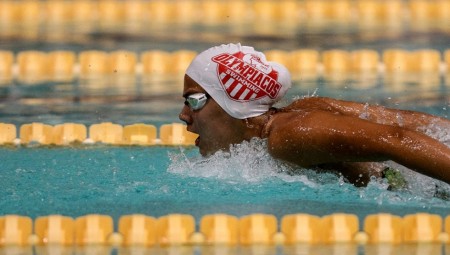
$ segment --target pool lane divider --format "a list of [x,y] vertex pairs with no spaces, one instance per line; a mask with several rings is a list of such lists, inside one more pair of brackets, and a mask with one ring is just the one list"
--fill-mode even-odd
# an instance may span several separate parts
[[79,144],[94,144],[99,143],[111,145],[138,145],[142,146],[163,145],[172,146],[176,145],[189,146],[194,145],[198,135],[190,132],[186,130],[186,125],[179,123],[165,124],[160,126],[159,131],[159,136],[157,136],[157,129],[154,125],[139,123],[124,126],[109,122],[104,122],[90,125],[88,129],[85,125],[76,123],[66,123],[53,126],[41,123],[32,123],[20,125],[19,136],[17,136],[17,130],[15,125],[6,123],[0,123],[0,146],[15,145],[44,145],[71,146]]
[[163,247],[185,245],[225,245],[229,246],[272,245],[290,245],[307,244],[312,245],[345,244],[375,245],[382,244],[390,245],[407,244],[445,244],[450,245],[450,214],[444,219],[439,215],[424,213],[409,214],[402,217],[384,213],[374,214],[366,216],[361,226],[357,216],[352,214],[336,213],[321,217],[303,213],[286,215],[281,218],[280,225],[275,215],[258,213],[243,216],[239,218],[229,214],[212,214],[204,216],[200,219],[197,230],[195,218],[188,214],[171,214],[162,216],[158,218],[141,214],[124,215],[119,219],[116,233],[113,220],[109,215],[92,214],[81,216],[75,219],[60,215],[40,216],[33,221],[30,217],[18,215],[8,215],[0,216],[0,248],[9,246],[48,245],[76,246],[99,245],[109,245],[117,247],[127,247],[136,246],[151,247],[156,246]]
[[[269,30],[263,26],[251,27],[250,31],[273,32],[290,28],[296,31],[311,27],[319,29],[330,25],[358,25],[364,28],[374,28],[395,29],[399,26],[405,26],[413,28],[434,27],[439,23],[448,24],[450,3],[444,0],[412,0],[408,1],[396,0],[385,1],[365,0],[353,1],[349,0],[331,1],[323,0],[285,1],[249,1],[245,0],[221,1],[199,0],[169,1],[147,1],[143,0],[125,1],[116,0],[100,1],[26,1],[2,0],[0,4],[3,16],[1,20],[7,31],[19,25],[26,26],[28,30],[39,29],[46,31],[53,29],[60,33],[63,28],[73,27],[82,29],[77,33],[86,33],[94,31],[109,31],[117,26],[114,31],[126,27],[134,32],[147,32],[151,21],[158,27],[166,25],[201,25],[205,26],[218,25],[239,26],[265,23]],[[278,26],[268,26],[274,23]]]
[[[7,85],[16,81],[22,84],[37,84],[45,82],[70,82],[78,79],[83,82],[96,81],[98,87],[98,81],[110,77],[141,77],[142,81],[156,84],[163,80],[182,80],[185,70],[198,52],[182,49],[172,52],[157,50],[145,51],[139,54],[126,50],[107,51],[88,50],[77,53],[72,51],[22,51],[14,54],[10,51],[0,51],[0,84]],[[321,51],[300,48],[289,51],[276,49],[264,51],[268,60],[278,62],[286,66],[291,73],[294,81],[301,81],[315,79],[322,77],[327,80],[333,80],[372,78],[377,75],[403,77],[408,81],[410,74],[434,76],[448,74],[450,70],[450,48],[442,51],[428,48],[413,50],[407,50],[399,48],[388,48],[380,52],[370,49],[361,49],[350,51],[339,49],[332,49]],[[123,84],[135,84],[128,80]]]

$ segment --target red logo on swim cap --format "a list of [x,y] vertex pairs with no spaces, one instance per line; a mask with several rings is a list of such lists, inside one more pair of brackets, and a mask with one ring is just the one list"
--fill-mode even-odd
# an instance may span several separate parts
[[258,55],[248,53],[238,52],[233,54],[224,53],[213,57],[211,60],[218,64],[217,72],[221,84],[231,99],[238,101],[246,101],[255,100],[267,96],[275,100],[282,86],[277,80],[278,76],[278,72],[272,69],[272,66],[262,61]]

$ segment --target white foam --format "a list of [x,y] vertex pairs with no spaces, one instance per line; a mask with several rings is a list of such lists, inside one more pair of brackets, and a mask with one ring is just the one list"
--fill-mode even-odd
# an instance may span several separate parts
[[[298,182],[321,193],[327,193],[330,188],[341,190],[353,185],[344,182],[343,178],[331,173],[319,173],[313,170],[301,168],[275,159],[268,154],[266,139],[256,139],[232,146],[229,152],[220,151],[207,158],[202,157],[197,154],[191,155],[180,146],[180,152],[169,154],[171,162],[168,168],[168,172],[185,176],[217,179],[230,183],[259,183],[276,179],[285,182]],[[390,160],[386,165],[399,170],[404,177],[408,184],[407,188],[398,192],[388,191],[387,180],[373,179],[367,187],[359,189],[361,200],[374,200],[379,204],[410,200],[425,204],[432,203],[430,198],[435,197],[438,192],[450,193],[450,185],[415,172]],[[435,126],[427,128],[427,134],[438,139],[449,146],[450,137],[449,130]]]
[[448,124],[434,123],[424,128],[424,132],[425,134],[438,140],[443,143],[449,147],[450,147],[450,124]]
[[[407,191],[416,196],[422,198],[430,198],[436,196],[437,192],[442,192],[450,194],[450,185],[446,183],[421,174],[407,168],[401,165],[394,162],[388,162],[388,165],[400,171],[408,184]],[[425,134],[433,138],[438,140],[450,148],[450,125],[439,123],[433,123],[422,130]]]
[[[179,153],[173,153],[169,154],[171,161],[168,172],[189,176],[196,177],[214,178],[231,182],[243,182],[258,183],[271,178],[277,178],[287,182],[301,182],[309,186],[317,186],[316,182],[311,180],[307,176],[306,169],[300,169],[275,159],[268,154],[266,140],[264,139],[255,138],[250,141],[231,146],[229,152],[219,151],[207,158],[199,157],[188,157],[183,150]],[[295,175],[291,174],[295,171]]]

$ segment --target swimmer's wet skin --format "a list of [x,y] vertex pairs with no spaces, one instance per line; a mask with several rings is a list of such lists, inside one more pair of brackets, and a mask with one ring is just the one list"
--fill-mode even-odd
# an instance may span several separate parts
[[[196,143],[202,155],[207,156],[219,150],[228,150],[230,145],[248,141],[254,137],[267,138],[269,152],[273,157],[293,163],[302,167],[332,169],[339,172],[352,182],[366,182],[371,176],[383,175],[373,162],[392,160],[411,169],[450,184],[450,148],[439,141],[425,134],[423,126],[437,125],[443,128],[450,127],[450,120],[418,112],[390,109],[382,107],[327,98],[313,97],[297,100],[283,108],[276,109],[271,107],[282,98],[291,85],[290,74],[285,67],[277,63],[267,61],[263,53],[256,51],[252,48],[238,44],[228,44],[209,49],[199,54],[192,62],[186,71],[183,95],[187,100],[179,118],[186,123],[188,130],[200,135]],[[209,96],[201,108],[190,104],[191,97],[201,93]]]

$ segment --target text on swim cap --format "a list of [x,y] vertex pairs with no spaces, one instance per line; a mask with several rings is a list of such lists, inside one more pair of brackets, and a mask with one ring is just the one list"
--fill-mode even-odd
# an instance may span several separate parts
[[[245,57],[246,54],[239,52],[232,55],[227,53],[224,53],[213,57],[211,60],[218,64],[217,72],[220,80],[228,95],[234,100],[243,101],[258,99],[264,96],[268,96],[273,99],[277,96],[282,86],[277,80],[279,74],[268,65],[262,62],[259,57],[255,56]],[[248,62],[245,60],[251,60]]]

